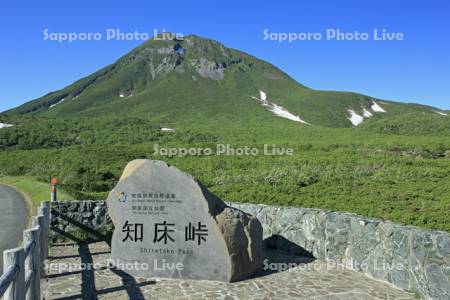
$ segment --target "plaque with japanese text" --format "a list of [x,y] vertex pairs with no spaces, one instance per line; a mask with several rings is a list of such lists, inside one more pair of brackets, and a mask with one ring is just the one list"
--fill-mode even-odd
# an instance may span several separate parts
[[111,191],[107,200],[109,213],[115,226],[112,242],[112,261],[118,268],[138,277],[207,279],[230,282],[243,279],[259,270],[261,266],[262,256],[262,227],[257,219],[229,206],[212,194],[199,182],[189,175],[161,161],[136,160],[129,163],[116,187]]

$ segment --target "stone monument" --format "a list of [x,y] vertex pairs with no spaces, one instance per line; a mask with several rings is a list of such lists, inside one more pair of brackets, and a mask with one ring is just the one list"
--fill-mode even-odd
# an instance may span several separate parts
[[161,161],[135,160],[127,165],[118,184],[110,193],[107,200],[108,210],[115,227],[112,240],[112,259],[117,268],[138,277],[151,278],[183,278],[215,280],[229,282],[241,280],[260,270],[262,266],[262,226],[256,218],[237,209],[229,207],[220,199],[211,193],[198,181],[191,176]]

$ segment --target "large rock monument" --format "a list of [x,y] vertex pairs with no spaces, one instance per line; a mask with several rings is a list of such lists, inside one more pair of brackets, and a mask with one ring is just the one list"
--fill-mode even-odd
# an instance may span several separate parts
[[148,277],[204,279],[230,282],[244,279],[262,268],[262,226],[256,218],[237,209],[229,207],[221,200],[208,191],[202,184],[189,175],[161,161],[135,160],[127,165],[117,186],[110,192],[107,202],[109,213],[115,226],[111,245],[113,262],[118,268],[138,277]]

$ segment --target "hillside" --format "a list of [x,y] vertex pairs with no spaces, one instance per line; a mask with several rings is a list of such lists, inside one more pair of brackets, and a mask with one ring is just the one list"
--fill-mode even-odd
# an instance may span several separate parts
[[[315,126],[306,126],[280,118],[275,122],[268,124],[244,121],[222,127],[215,123],[211,126],[196,125],[167,132],[161,130],[158,124],[146,119],[124,117],[119,120],[115,117],[63,118],[26,117],[22,124],[0,130],[0,176],[31,176],[48,183],[52,176],[60,178],[64,189],[79,199],[103,199],[116,183],[126,163],[137,158],[144,158],[164,160],[196,176],[210,189],[224,199],[232,201],[315,207],[354,212],[363,215],[387,219],[406,224],[450,231],[447,212],[450,208],[450,162],[449,158],[450,138],[442,136],[423,136],[388,134],[375,134],[362,128],[323,128]],[[155,152],[154,148],[215,148],[217,144],[229,144],[231,148],[256,147],[261,153],[255,156],[205,155],[166,156]],[[294,155],[269,156],[263,155],[263,145],[293,148]]]
[[302,124],[308,124],[329,127],[352,127],[368,120],[384,118],[406,113],[430,112],[441,113],[438,109],[425,106],[405,104],[380,100],[354,93],[313,90],[300,84],[279,69],[272,65],[240,51],[228,48],[218,42],[194,36],[189,36],[182,40],[172,40],[168,41],[150,40],[121,58],[114,63],[58,91],[53,92],[6,112],[6,114],[36,114],[46,116],[134,116],[143,117],[164,123],[177,124],[191,122],[207,124],[218,119],[225,124],[247,119],[255,119],[266,122],[272,122],[274,115]]
[[447,114],[443,113],[436,115],[436,112],[414,112],[410,113],[406,113],[391,117],[373,121],[362,125],[359,129],[362,130],[380,134],[408,135],[411,136],[450,136],[450,118]]
[[[386,101],[354,93],[313,90],[300,84],[272,65],[242,52],[228,48],[217,42],[189,35],[184,41],[148,41],[109,66],[60,90],[34,100],[0,115],[0,176],[30,176],[47,184],[54,175],[60,179],[65,190],[78,199],[103,199],[114,186],[128,161],[138,158],[159,159],[175,165],[199,178],[211,190],[225,200],[234,201],[324,208],[351,212],[429,228],[450,231],[448,212],[450,208],[450,118],[446,112],[427,106]],[[258,155],[165,155],[155,152],[155,148],[214,148],[219,144],[233,148],[252,147],[260,151]],[[264,146],[292,149],[294,155],[263,155]]]

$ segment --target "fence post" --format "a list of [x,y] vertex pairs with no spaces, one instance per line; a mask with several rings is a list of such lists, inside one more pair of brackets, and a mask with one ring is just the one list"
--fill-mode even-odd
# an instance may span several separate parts
[[42,201],[41,204],[39,211],[40,213],[41,211],[42,215],[44,215],[43,212],[43,208],[47,208],[48,210],[48,225],[50,225],[51,217],[51,206],[50,201]]
[[40,238],[39,236],[40,243],[39,247],[40,259],[40,264],[41,268],[40,272],[43,276],[45,273],[45,259],[44,244],[46,244],[46,239],[45,241],[44,235],[45,221],[44,216],[40,215],[41,216],[34,216],[32,219],[32,226],[35,227],[39,226],[40,230]]
[[3,297],[4,300],[25,300],[25,279],[24,256],[24,248],[15,248],[17,249],[12,249],[4,251],[3,255],[4,265],[4,269],[6,270],[12,266],[18,266],[18,271],[14,280],[6,291]]
[[24,244],[26,244],[33,241],[34,245],[28,256],[25,260],[25,278],[26,280],[30,273],[32,277],[28,292],[26,294],[26,299],[31,300],[40,299],[40,243],[40,227],[36,227],[33,229],[24,230],[23,234]]
[[40,215],[44,216],[44,226],[40,226],[43,233],[42,236],[41,241],[42,245],[43,245],[41,254],[44,258],[43,257],[44,260],[48,258],[48,244],[49,238],[50,218],[50,205],[49,201],[43,201],[42,203],[41,201],[41,206],[38,211],[38,215]]

